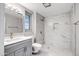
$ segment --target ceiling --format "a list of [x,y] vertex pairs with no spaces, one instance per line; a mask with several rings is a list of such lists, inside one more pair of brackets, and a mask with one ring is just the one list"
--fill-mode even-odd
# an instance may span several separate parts
[[63,13],[69,12],[71,9],[73,4],[71,3],[53,3],[52,2],[51,7],[49,7],[45,8],[42,3],[23,3],[25,4],[20,4],[32,11],[35,11],[39,13],[45,17],[49,17],[55,15],[57,15]]

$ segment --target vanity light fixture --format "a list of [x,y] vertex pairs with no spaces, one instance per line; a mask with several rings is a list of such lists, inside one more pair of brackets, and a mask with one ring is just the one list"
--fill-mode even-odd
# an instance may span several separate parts
[[51,5],[51,3],[42,3],[45,8],[52,6]]

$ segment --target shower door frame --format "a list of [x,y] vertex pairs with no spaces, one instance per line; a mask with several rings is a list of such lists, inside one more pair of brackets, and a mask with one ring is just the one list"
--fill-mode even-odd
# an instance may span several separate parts
[[77,52],[76,54],[77,50],[77,37],[76,33],[77,35],[76,29],[77,31],[77,25],[79,25],[79,21],[78,21],[74,23],[75,27],[75,56],[77,56]]

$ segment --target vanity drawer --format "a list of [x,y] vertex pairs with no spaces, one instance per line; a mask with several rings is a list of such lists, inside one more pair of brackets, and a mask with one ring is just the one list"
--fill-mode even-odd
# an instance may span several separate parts
[[[8,45],[4,47],[5,51],[4,49],[5,55],[15,53],[16,56],[16,52],[20,50],[23,50],[24,50],[25,53],[25,47],[26,49],[26,50],[30,47],[31,49],[32,45],[31,47],[32,43],[32,40],[30,39],[22,41],[12,44]],[[22,49],[22,48],[23,48],[24,49]],[[22,51],[22,53],[23,53],[23,52]]]

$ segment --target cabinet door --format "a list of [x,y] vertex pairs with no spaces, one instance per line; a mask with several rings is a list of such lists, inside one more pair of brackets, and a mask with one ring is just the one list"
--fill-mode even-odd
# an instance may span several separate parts
[[14,56],[14,53],[9,53],[11,54],[5,54],[5,56]]
[[25,56],[25,54],[26,56],[25,51],[26,53],[25,48],[20,48],[22,49],[17,49],[19,50],[15,51],[15,56]]
[[28,56],[32,55],[32,40],[28,40],[24,41],[13,44],[7,46],[6,45],[4,49],[5,49],[4,53],[5,51],[5,56]]
[[32,47],[33,46],[29,45],[28,44],[26,54],[27,56],[31,56],[32,54]]

